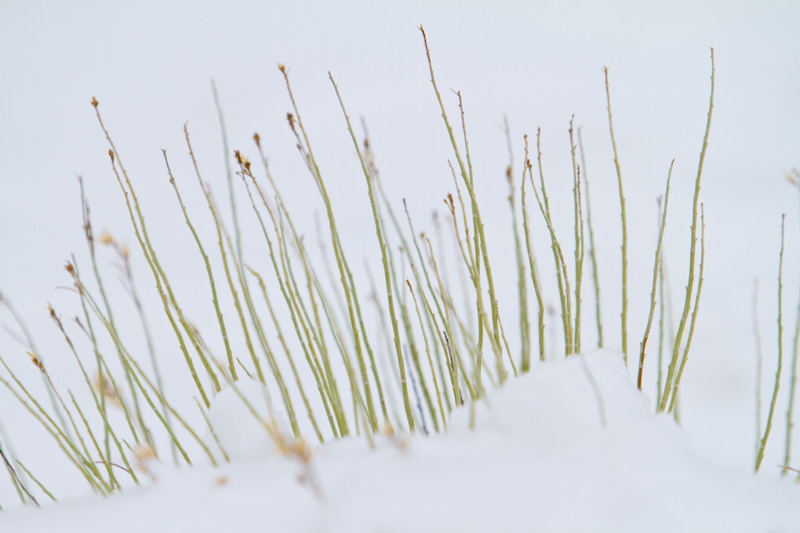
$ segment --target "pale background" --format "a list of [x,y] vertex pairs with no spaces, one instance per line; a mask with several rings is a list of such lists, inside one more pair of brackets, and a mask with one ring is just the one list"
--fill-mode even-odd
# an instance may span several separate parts
[[[49,367],[64,387],[80,388],[74,363],[46,314],[48,300],[67,320],[80,310],[75,296],[57,287],[69,284],[62,265],[73,252],[88,274],[76,175],[84,176],[96,232],[104,228],[133,247],[138,285],[146,298],[157,335],[169,343],[159,347],[172,380],[185,380],[183,362],[171,357],[172,339],[156,323],[160,316],[149,273],[139,259],[122,198],[106,157],[107,148],[89,102],[95,96],[143,202],[149,226],[159,228],[155,241],[185,308],[201,326],[214,327],[204,271],[166,178],[161,151],[166,148],[181,189],[197,220],[207,217],[186,153],[182,127],[187,120],[202,170],[226,212],[228,204],[220,133],[209,81],[217,80],[232,147],[257,158],[250,136],[259,131],[274,173],[311,242],[316,240],[312,214],[320,209],[317,192],[296,151],[284,117],[290,106],[277,63],[285,63],[332,197],[352,265],[370,256],[374,273],[379,266],[365,185],[326,72],[334,74],[353,118],[365,116],[386,187],[394,199],[407,198],[418,228],[432,231],[429,214],[453,188],[446,160],[453,157],[430,83],[418,24],[427,30],[439,84],[453,119],[458,111],[450,87],[463,92],[471,147],[497,277],[507,330],[514,323],[516,300],[504,172],[508,159],[502,116],[509,116],[517,171],[522,159],[522,135],[542,127],[544,160],[562,239],[571,239],[571,174],[567,128],[571,115],[583,130],[601,265],[607,345],[619,348],[619,207],[605,105],[602,66],[610,66],[614,119],[630,218],[630,350],[637,349],[644,326],[656,229],[656,198],[661,194],[670,160],[676,159],[665,249],[677,307],[686,275],[692,188],[708,105],[711,47],[716,48],[716,105],[703,183],[707,246],[706,280],[697,330],[683,388],[683,421],[699,451],[718,463],[742,470],[751,469],[753,452],[755,346],[751,303],[753,278],[760,278],[765,403],[771,390],[776,360],[777,270],[781,213],[787,213],[784,313],[786,356],[781,398],[764,474],[775,476],[782,453],[791,343],[798,296],[798,191],[787,183],[783,174],[800,163],[800,39],[797,34],[800,6],[794,2],[492,2],[351,3],[273,2],[23,2],[5,0],[0,11],[0,288],[25,318]],[[0,391],[0,417],[22,459],[47,471],[41,476],[63,493],[69,490],[56,452],[5,391]],[[266,270],[267,262],[244,195],[238,191],[248,261]],[[0,330],[0,355],[32,379],[22,347]],[[113,257],[99,254],[125,318],[127,300],[114,281]],[[549,267],[549,254],[539,218],[532,211],[541,263]],[[585,316],[585,345],[595,338],[591,314]],[[17,332],[9,315],[2,311],[0,324]],[[10,501],[10,487],[0,484],[2,503]],[[586,277],[584,307],[593,306]],[[648,364],[646,378],[653,383],[656,370]],[[554,303],[552,284],[546,297]]]

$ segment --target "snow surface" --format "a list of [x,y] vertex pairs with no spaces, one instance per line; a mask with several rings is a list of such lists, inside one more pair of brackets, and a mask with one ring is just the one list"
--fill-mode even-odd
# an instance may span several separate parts
[[[476,428],[469,430],[469,407],[453,412],[448,435],[377,438],[377,449],[371,452],[364,438],[326,443],[314,449],[310,467],[277,453],[236,395],[223,391],[211,409],[211,418],[220,439],[235,459],[219,468],[176,469],[162,465],[149,465],[158,482],[104,500],[92,497],[39,509],[21,508],[0,514],[0,531],[51,532],[81,532],[110,528],[117,532],[232,531],[301,531],[382,532],[407,531],[541,531],[678,532],[709,531],[774,533],[800,531],[800,487],[792,480],[781,481],[717,468],[691,451],[688,437],[667,415],[654,416],[650,400],[635,387],[618,352],[602,351],[538,365],[528,374],[488,393],[476,406]],[[252,384],[241,386],[246,397],[257,400],[259,391]]]

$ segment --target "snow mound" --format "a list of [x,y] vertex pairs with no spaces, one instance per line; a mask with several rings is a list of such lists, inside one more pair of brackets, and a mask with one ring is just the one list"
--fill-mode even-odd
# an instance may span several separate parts
[[[390,532],[499,531],[587,532],[800,532],[800,487],[793,483],[714,468],[692,453],[686,437],[668,416],[654,416],[646,398],[635,388],[619,353],[600,351],[537,365],[530,373],[491,392],[475,408],[475,429],[471,431],[469,407],[453,414],[448,435],[379,438],[377,450],[369,451],[363,439],[327,443],[315,449],[310,467],[274,454],[243,450],[248,460],[238,460],[217,469],[201,467],[167,472],[155,485],[133,489],[107,500],[93,499],[64,503],[39,510],[22,509],[0,515],[0,531],[51,532],[84,532],[102,523],[119,532],[228,531]],[[222,434],[241,431],[234,428],[216,427]],[[229,413],[231,406],[218,409]]]

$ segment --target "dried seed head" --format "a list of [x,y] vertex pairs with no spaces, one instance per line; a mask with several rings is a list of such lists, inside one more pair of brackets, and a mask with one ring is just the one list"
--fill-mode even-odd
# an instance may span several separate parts
[[42,363],[40,359],[37,357],[35,353],[28,351],[27,354],[30,358],[32,363],[41,371],[44,372],[44,368]]
[[286,68],[284,64],[282,63],[278,63],[278,68],[283,75],[285,76],[286,74]]
[[396,433],[393,427],[390,425],[385,428],[385,433],[389,440],[397,449],[402,450],[406,450],[409,445],[408,439],[403,436]]
[[303,439],[297,438],[287,445],[287,453],[292,456],[298,459],[305,464],[310,464],[312,457],[311,450]]
[[54,319],[56,318],[56,315],[54,309],[50,303],[48,303],[47,308],[50,316]]
[[75,271],[74,266],[70,263],[68,262],[65,266],[65,270],[69,273],[73,275],[74,275]]
[[129,257],[130,252],[129,247],[125,244],[123,244],[120,248],[119,250],[121,255],[126,259]]
[[92,382],[93,389],[100,395],[110,404],[118,408],[122,408],[122,403],[111,382],[105,374],[95,373]]
[[242,165],[242,158],[241,154],[239,150],[235,150],[234,153],[235,158],[237,163],[240,165]]
[[113,243],[113,239],[111,235],[108,231],[105,230],[101,232],[99,239],[100,244],[109,245]]
[[259,148],[261,147],[260,140],[260,135],[256,132],[253,137],[254,141]]
[[455,210],[454,202],[453,197],[451,193],[448,193],[447,197],[444,201],[447,207],[451,214],[452,215],[454,216]]
[[157,459],[157,455],[151,447],[146,447],[138,444],[133,450],[133,452],[136,462],[136,468],[149,477],[152,481],[156,481],[156,477],[153,473],[150,467],[151,462],[153,459]]
[[99,104],[99,103],[95,97],[92,97],[91,104],[96,110]]
[[109,149],[108,154],[111,160],[113,166],[115,158],[114,153],[112,149]]

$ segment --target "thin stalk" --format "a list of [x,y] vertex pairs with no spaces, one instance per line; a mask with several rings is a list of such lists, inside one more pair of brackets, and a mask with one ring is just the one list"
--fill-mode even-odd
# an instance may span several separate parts
[[561,248],[552,223],[551,213],[549,203],[549,198],[547,194],[543,172],[541,146],[541,131],[540,127],[537,131],[537,152],[538,168],[542,192],[541,197],[533,180],[533,173],[529,167],[529,176],[541,214],[545,220],[551,239],[551,246],[553,253],[557,277],[562,314],[562,322],[564,334],[566,356],[572,354],[573,341],[571,317],[570,290],[568,280],[568,275]]
[[[95,251],[95,243],[89,214],[90,214],[88,203],[86,198],[82,180],[79,178],[81,197],[84,235],[85,234],[90,253],[90,257],[94,275],[100,295],[103,301],[110,324],[113,328],[116,328],[111,307],[98,268]],[[125,370],[125,378],[128,384],[137,421],[141,429],[148,446],[152,447],[153,445],[143,419],[137,393],[132,381],[131,376]],[[109,448],[108,436],[106,432],[104,441],[107,449]],[[121,359],[121,354],[118,353]]]
[[252,275],[256,277],[271,316],[279,340],[290,364],[294,378],[310,420],[320,443],[325,441],[319,429],[310,404],[305,392],[299,375],[294,362],[288,345],[284,337],[270,300],[266,291],[266,286],[261,276],[255,271],[245,265]]
[[592,274],[595,291],[595,310],[598,338],[598,347],[602,349],[604,345],[601,306],[600,287],[599,280],[598,265],[596,257],[596,247],[595,245],[590,196],[590,189],[585,160],[585,156],[582,139],[581,128],[578,128],[577,132],[578,142],[581,164],[580,166],[583,171],[583,180],[586,198],[587,218],[586,220],[589,234],[589,252],[592,269]]
[[12,462],[19,464],[15,459],[4,451],[2,446],[0,444],[0,457],[3,461],[5,467],[17,492],[21,502],[24,506],[31,502],[36,508],[40,506],[38,502],[27,487],[23,479],[13,467]]
[[[412,270],[425,311],[426,320],[431,337],[438,338],[440,343],[433,342],[434,352],[434,357],[436,360],[443,388],[446,382],[439,351],[440,345],[445,352],[445,360],[448,357],[446,351],[444,338],[439,329],[437,319],[430,304],[423,288],[421,279],[416,267],[412,262]],[[426,344],[426,350],[430,356],[430,349],[428,346],[428,336],[425,332],[416,296],[412,289],[412,294],[423,334]],[[454,379],[452,371],[448,373],[451,380],[451,385],[455,392],[457,385],[457,379]],[[448,394],[443,394],[448,407],[448,412],[452,411],[452,406]],[[437,396],[439,396],[438,389],[438,385],[434,374],[434,383],[437,388]],[[446,418],[442,412],[442,419],[446,430]],[[423,268],[427,277],[427,269],[423,263]],[[435,299],[438,308],[439,302]],[[418,246],[415,238],[415,246]],[[441,312],[438,316],[442,317]]]
[[[255,367],[258,379],[261,383],[265,383],[260,363],[256,355],[239,297],[239,294],[235,287],[234,280],[229,268],[227,256],[225,249],[222,228],[222,222],[207,186],[202,179],[189,137],[188,128],[184,124],[184,132],[187,145],[197,179],[206,199],[215,224],[218,240],[218,245],[229,289],[233,299],[235,308],[240,321],[245,340],[245,344]],[[238,380],[231,356],[229,360],[229,367],[233,380]],[[238,269],[240,269],[238,262],[234,261]],[[245,285],[244,291],[248,290]]]
[[[525,374],[530,368],[530,330],[527,303],[527,288],[523,256],[518,227],[518,220],[517,205],[515,199],[515,187],[513,175],[513,154],[510,131],[507,117],[504,117],[504,123],[509,152],[509,164],[507,168],[506,175],[509,186],[509,200],[512,212],[512,223],[518,279],[521,343],[521,371]],[[523,187],[524,185],[524,170],[523,172]]]
[[[659,352],[659,370],[657,382],[658,393],[657,391],[656,409],[658,410],[662,395],[663,372],[664,368],[663,361],[663,353],[665,345],[669,346],[674,344],[675,336],[675,330],[673,316],[672,293],[665,258],[662,250],[662,257],[659,276],[660,280],[660,292],[661,306]],[[679,413],[676,407],[676,413]]]
[[[799,302],[793,342],[793,346],[790,387],[787,414],[786,444],[783,464],[789,466],[791,458],[792,436],[794,425],[794,409],[797,381],[797,371],[798,357],[800,350],[800,300]],[[788,175],[792,184],[800,190],[800,183],[797,178],[800,178],[800,173],[795,168],[792,174]],[[785,467],[781,474],[784,475],[787,471]]]
[[[236,375],[234,367],[233,355],[231,349],[227,330],[219,304],[218,296],[209,258],[195,229],[190,219],[168,161],[166,150],[162,150],[169,177],[169,181],[174,190],[180,206],[186,223],[192,234],[205,265],[211,291],[212,295],[212,302],[214,306],[228,361],[228,366],[234,379]],[[214,375],[215,387],[219,391],[219,384]]]
[[[82,205],[82,213],[84,220],[84,229],[89,247],[96,276],[99,277],[95,263],[94,256],[94,241],[91,226],[89,220],[89,211],[88,204],[85,199],[83,181],[81,176],[78,176],[79,183],[81,191]],[[106,425],[104,432],[104,441],[106,456],[110,458],[110,444],[106,413],[105,396],[103,395],[100,402],[100,412]],[[98,362],[98,378],[102,381],[102,376],[99,359],[100,355],[95,343],[93,339],[96,358]],[[129,386],[133,392],[132,382],[129,382]],[[90,389],[94,395],[94,391],[90,385]],[[113,473],[109,471],[109,477]],[[62,328],[62,333],[66,334]],[[71,347],[71,341],[68,341]]]
[[431,373],[433,380],[437,399],[442,421],[443,428],[446,433],[446,419],[443,405],[438,382],[435,371],[427,336],[425,333],[424,324],[417,300],[410,281],[406,280],[407,285],[414,301],[415,308],[419,321],[421,331],[422,330]]
[[670,165],[664,198],[664,206],[661,215],[658,240],[655,254],[652,286],[650,300],[650,307],[648,319],[643,338],[640,347],[639,366],[637,382],[638,389],[642,391],[642,380],[643,370],[646,353],[646,346],[654,316],[656,303],[656,293],[658,281],[658,274],[660,269],[661,253],[664,231],[666,223],[671,177],[674,164],[674,159]]
[[785,214],[782,215],[781,232],[781,246],[779,260],[778,291],[778,361],[772,398],[763,437],[761,443],[756,459],[755,472],[759,471],[772,426],[772,421],[775,409],[780,383],[783,355],[783,334],[782,311],[782,277],[783,265],[784,243],[785,221]]
[[[281,393],[295,438],[301,438],[300,430],[296,420],[296,416],[290,394],[286,385],[279,367],[275,359],[273,351],[268,341],[260,319],[255,309],[249,289],[244,280],[244,274],[238,263],[234,262],[236,269],[237,278],[242,289],[242,293],[253,325],[258,339],[261,345]],[[234,253],[233,243],[229,235],[222,225],[223,234],[228,244],[229,250]]]
[[[277,221],[273,219],[276,233],[279,237],[279,243],[282,247],[280,255],[283,271],[296,313],[301,317],[301,322],[307,337],[310,351],[327,391],[337,419],[338,426],[338,433],[343,437],[349,434],[348,426],[344,411],[344,407],[332,368],[321,323],[316,315],[316,330],[300,295],[290,258],[284,233],[283,222],[280,227]],[[324,293],[315,278],[303,253],[301,257],[304,263],[304,272],[308,282],[309,296],[316,312],[316,301],[314,297],[314,290],[324,300]],[[330,328],[336,338],[340,331],[328,306],[322,305]],[[302,243],[295,234],[295,243],[302,251]],[[315,351],[319,351],[322,362],[321,366]],[[344,349],[341,345],[337,345],[340,349]]]
[[[437,264],[430,239],[426,237],[425,240],[428,246],[429,255],[429,259],[439,286],[439,295],[445,309],[445,330],[450,340],[454,340],[453,333],[455,331],[452,326],[453,317],[455,316],[453,303],[450,297],[447,293]],[[464,384],[472,400],[478,399],[479,390],[470,384],[460,351],[454,346],[452,342],[448,341],[449,345],[448,350],[452,359],[451,362],[456,368],[461,370],[460,377]],[[460,405],[464,405],[463,395],[459,390]],[[456,322],[463,328],[463,323],[456,318]]]
[[[164,388],[164,381],[161,376],[161,370],[159,366],[152,334],[148,325],[143,306],[136,289],[136,285],[133,280],[133,272],[131,268],[129,253],[127,247],[120,247],[115,241],[113,244],[122,262],[123,268],[128,285],[128,291],[139,318],[147,345],[147,351],[150,355],[150,364],[153,368],[153,374],[155,377],[158,389],[162,396],[166,397],[166,392]],[[169,445],[172,456],[172,462],[177,466],[179,459],[178,450],[171,440]],[[168,424],[172,424],[171,416],[166,407],[162,410],[164,417]]]
[[659,279],[659,317],[658,340],[657,367],[656,390],[656,409],[660,403],[663,378],[663,357],[665,338],[665,308],[664,271],[663,260],[659,265],[658,277]]
[[688,356],[689,351],[696,323],[699,307],[700,296],[704,278],[703,279],[705,249],[703,211],[703,204],[701,204],[701,250],[699,268],[699,276],[696,295],[688,333],[678,373],[676,378],[670,403],[670,413],[675,409],[680,382]]
[[570,121],[569,133],[573,174],[574,227],[575,237],[575,247],[574,251],[575,261],[575,304],[573,346],[573,353],[581,353],[581,295],[583,272],[584,250],[584,225],[582,209],[581,176],[581,170],[576,159],[576,148],[574,140],[574,114]]
[[[537,301],[538,315],[538,327],[539,357],[542,362],[545,358],[544,310],[544,306],[538,276],[534,251],[529,229],[526,196],[526,172],[532,172],[532,167],[529,158],[528,136],[524,135],[525,147],[525,159],[523,167],[521,197],[523,225],[531,278],[532,280]],[[523,366],[523,372],[527,371]]]
[[50,501],[56,502],[57,500],[54,496],[25,466],[21,461],[17,460],[16,463],[25,473],[39,488],[46,495],[52,500]]
[[208,417],[206,410],[202,406],[199,401],[195,397],[195,401],[200,412],[208,428],[211,435],[218,447],[225,461],[229,463],[230,461],[229,456],[219,440],[217,433]]
[[[332,369],[321,321],[318,315],[315,292],[323,302],[326,297],[308,260],[302,240],[291,225],[295,247],[300,251],[300,257],[303,265],[310,302],[315,316],[313,321],[300,294],[301,293],[294,274],[295,270],[292,265],[285,233],[284,216],[290,216],[281,203],[278,212],[281,220],[277,220],[268,208],[281,249],[280,255],[283,272],[291,298],[306,333],[312,356],[331,400],[339,426],[338,431],[343,437],[349,434],[348,426],[344,411],[344,407]],[[342,332],[328,306],[322,305],[330,330],[338,342]],[[342,353],[343,359],[348,357],[343,343],[337,343],[337,347]],[[322,361],[321,366],[316,354],[318,350]]]
[[[76,318],[76,322],[92,344],[97,365],[97,378],[101,386],[99,397],[101,415],[107,418],[106,396],[108,392],[107,385],[104,380],[107,377],[116,398],[120,399],[119,404],[132,435],[136,444],[140,442],[132,417],[126,403],[122,399],[122,394],[113,376],[109,371],[104,357],[100,351],[87,305],[86,296],[80,289],[82,282],[75,284],[86,323],[86,327]],[[81,281],[79,270],[73,256],[72,263],[68,263],[66,269],[77,281]],[[85,377],[90,389],[95,392],[87,373]],[[77,354],[73,351],[79,366],[82,366]]]
[[682,337],[689,317],[689,311],[691,307],[691,299],[694,287],[694,282],[696,258],[697,219],[701,178],[708,143],[714,104],[715,74],[714,49],[711,47],[711,89],[707,121],[695,184],[690,244],[690,253],[688,273],[688,282],[686,288],[683,311],[676,335],[672,358],[669,365],[664,391],[659,408],[660,412],[665,410],[669,399],[669,393],[672,388],[672,382],[680,350]]
[[762,408],[761,396],[763,367],[763,360],[762,343],[758,315],[758,296],[759,288],[758,279],[754,279],[753,296],[753,316],[754,336],[756,347],[756,396],[755,400],[756,410],[756,414],[755,418],[756,428],[755,457],[757,458],[760,447],[762,420],[761,412]]
[[[121,489],[119,482],[113,474],[113,471],[110,460],[103,456],[103,452],[99,445],[89,424],[80,407],[74,397],[72,391],[68,390],[69,395],[73,405],[78,414],[79,415],[96,451],[101,459],[100,462],[107,467],[110,476],[107,484],[111,487],[111,491]],[[134,473],[131,478],[138,484],[138,481]],[[91,459],[91,454],[86,450],[86,456]],[[132,470],[128,472],[132,474]]]
[[[623,353],[626,364],[628,359],[627,340],[627,314],[628,302],[627,279],[627,234],[626,201],[624,195],[622,178],[613,126],[610,98],[610,91],[608,79],[608,68],[604,67],[606,95],[607,96],[609,128],[614,155],[614,162],[617,175],[621,209],[622,243],[621,247],[622,259],[622,266],[621,270],[622,282],[621,340]],[[694,239],[694,230],[692,236]],[[687,303],[689,297],[687,294]]]
[[[235,236],[237,259],[241,269],[243,264],[240,227],[239,224],[233,185],[233,176],[230,163],[230,153],[228,145],[227,132],[225,125],[224,117],[215,82],[212,78],[211,83],[213,96],[218,115],[222,140],[226,174]],[[231,370],[233,377],[234,375],[231,364]]]
[[[416,401],[417,411],[419,415],[420,427],[422,434],[426,435],[430,434],[425,422],[425,419],[421,403],[421,399],[418,390],[412,366],[410,361],[406,361],[409,368],[409,375],[412,386],[412,390],[414,394]],[[406,352],[405,357],[408,358],[408,357]]]
[[446,352],[448,359],[448,365],[452,376],[452,380],[454,388],[454,395],[455,393],[454,401],[457,406],[463,406],[464,404],[463,394],[461,391],[459,386],[458,365],[454,363],[454,358],[452,349],[449,338],[445,332],[442,332],[445,338]]

